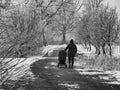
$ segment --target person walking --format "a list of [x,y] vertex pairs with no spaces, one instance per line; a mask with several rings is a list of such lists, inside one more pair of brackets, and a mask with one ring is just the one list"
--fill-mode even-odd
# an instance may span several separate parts
[[71,61],[72,63],[72,69],[74,65],[74,58],[77,51],[77,47],[74,42],[72,38],[70,41],[70,42],[65,49],[66,52],[68,49],[68,55],[69,67],[71,66]]

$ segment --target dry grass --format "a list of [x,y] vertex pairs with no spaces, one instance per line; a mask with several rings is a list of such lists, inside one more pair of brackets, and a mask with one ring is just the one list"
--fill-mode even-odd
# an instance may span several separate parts
[[97,56],[97,55],[93,57],[84,56],[80,57],[79,58],[80,62],[85,63],[85,67],[90,68],[100,69],[105,70],[120,70],[120,58],[112,57],[106,55],[106,56],[101,55]]

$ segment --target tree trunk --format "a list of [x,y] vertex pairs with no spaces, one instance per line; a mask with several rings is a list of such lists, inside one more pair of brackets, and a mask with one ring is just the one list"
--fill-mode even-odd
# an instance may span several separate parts
[[87,45],[85,40],[83,44],[85,50],[86,48],[87,50]]
[[96,47],[96,52],[94,52],[98,55],[100,55],[101,54],[100,49]]
[[106,54],[105,49],[105,42],[102,46],[103,55],[105,55]]
[[99,48],[98,51],[98,55],[102,54],[101,53]]
[[91,51],[91,45],[89,40],[89,51]]
[[65,44],[66,42],[66,35],[64,31],[62,33],[63,39],[62,40],[62,44]]
[[111,57],[112,55],[112,48],[110,43],[108,44],[109,48],[109,53]]
[[92,49],[90,43],[89,45],[90,49],[89,48],[90,52]]
[[95,46],[96,52],[95,50],[95,54],[97,54],[97,48]]
[[47,45],[46,36],[45,38],[45,33],[44,29],[42,29],[43,37],[43,46],[46,46]]

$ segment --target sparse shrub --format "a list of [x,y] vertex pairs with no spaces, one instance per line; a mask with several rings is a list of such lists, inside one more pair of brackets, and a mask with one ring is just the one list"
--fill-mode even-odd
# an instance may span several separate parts
[[[91,67],[96,69],[97,67],[97,69],[110,70],[120,70],[120,58],[112,57],[105,55],[100,55],[98,56],[97,54],[96,56],[91,58],[87,57],[83,57],[82,60],[82,61],[86,63],[86,67]],[[87,58],[87,59],[86,60],[86,58]]]

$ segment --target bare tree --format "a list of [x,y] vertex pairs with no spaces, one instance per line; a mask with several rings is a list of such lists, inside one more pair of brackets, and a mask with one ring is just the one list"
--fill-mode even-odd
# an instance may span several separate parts
[[[17,65],[23,62],[25,59],[21,62],[20,60],[22,59],[18,59],[17,61],[13,58],[18,57],[25,57],[30,51],[32,47],[37,47],[33,45],[40,43],[36,40],[38,38],[39,40],[38,36],[42,35],[41,34],[38,30],[38,23],[39,23],[37,19],[39,19],[34,11],[31,11],[27,13],[22,12],[20,9],[21,8],[16,8],[9,11],[8,11],[4,14],[5,13],[0,14],[0,85],[4,86],[4,83],[8,80],[10,79],[14,72],[13,72]],[[35,49],[36,48],[32,49],[35,50]],[[28,45],[30,46],[27,46]]]
[[77,26],[78,33],[79,39],[81,42],[82,43],[84,44],[85,48],[87,48],[87,44],[90,44],[90,32],[88,28],[89,19],[90,19],[88,15],[85,15],[81,17],[79,22]]
[[62,5],[56,16],[54,19],[54,21],[53,30],[61,35],[62,35],[62,42],[60,43],[66,43],[66,34],[69,33],[71,33],[74,29],[75,31],[76,25],[76,23],[77,19],[76,19],[78,11],[81,9],[82,5],[81,3],[80,3],[76,0],[75,1],[71,0],[61,0],[62,3],[64,3],[63,7]]
[[0,3],[0,8],[5,9],[6,9],[10,6],[11,2],[11,0],[1,0]]
[[111,57],[112,53],[112,49],[111,46],[116,40],[117,38],[118,40],[119,28],[120,30],[119,26],[118,17],[116,10],[117,9],[113,9],[108,6],[107,6],[103,7],[103,8],[100,13],[100,18],[101,24],[100,22],[101,26],[101,38],[104,43],[104,45],[102,46],[104,50],[105,44],[107,44],[109,46],[110,52],[109,52]]
[[95,46],[98,53],[100,53],[99,46],[100,48],[100,44],[98,40],[98,39],[101,40],[97,37],[99,37],[99,17],[98,19],[99,10],[102,4],[101,4],[103,0],[86,0],[86,2],[84,2],[84,6],[85,8],[82,13],[83,13],[81,17],[80,18],[80,23],[78,25],[78,32],[80,39],[81,41],[82,39],[83,44],[84,42],[86,47],[88,43],[90,49],[91,49],[91,45]]
[[45,28],[50,24],[52,23],[52,21],[53,17],[57,14],[61,7],[62,6],[67,2],[61,2],[61,0],[46,0],[48,1],[40,0],[36,0],[36,11],[39,12],[40,22],[41,23],[42,37],[43,41],[42,39],[43,43],[43,45],[45,45],[46,47],[47,42],[45,32],[46,32]]
[[84,42],[88,42],[96,48],[96,53],[99,54],[101,53],[100,50],[101,49],[102,49],[102,53],[104,54],[106,54],[105,50],[105,46],[108,45],[110,48],[110,56],[111,54],[111,46],[116,40],[118,36],[119,31],[118,18],[116,11],[116,9],[113,9],[108,6],[103,5],[102,2],[104,0],[88,0],[86,4],[87,5],[84,12],[83,11],[83,16],[79,19],[81,19],[80,22],[81,26],[80,24],[79,27],[81,29],[78,29],[79,35]]

